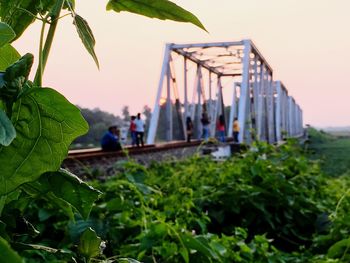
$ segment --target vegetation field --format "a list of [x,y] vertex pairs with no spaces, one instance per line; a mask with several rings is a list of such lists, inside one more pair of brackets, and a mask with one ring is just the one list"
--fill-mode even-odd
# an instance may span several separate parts
[[[16,255],[26,262],[143,262],[147,263],[164,262],[344,262],[350,262],[349,216],[350,200],[348,195],[350,180],[347,175],[334,177],[326,175],[319,166],[319,161],[309,158],[305,151],[292,140],[279,148],[259,142],[248,151],[222,162],[218,162],[198,156],[182,161],[154,163],[147,167],[128,161],[116,163],[117,173],[103,182],[97,181],[89,182],[95,189],[93,195],[86,186],[78,188],[54,177],[40,183],[46,186],[46,195],[41,194],[32,184],[8,196],[2,204],[0,235],[8,240]],[[310,144],[321,146],[325,136],[330,139],[327,135],[314,131]],[[90,213],[89,206],[97,198]]]
[[315,159],[319,159],[321,162],[321,167],[327,175],[338,176],[346,173],[350,174],[350,136],[337,136],[333,134],[329,134],[324,132],[319,132],[314,129],[309,129],[310,140],[311,138],[309,148],[311,154],[311,158]]

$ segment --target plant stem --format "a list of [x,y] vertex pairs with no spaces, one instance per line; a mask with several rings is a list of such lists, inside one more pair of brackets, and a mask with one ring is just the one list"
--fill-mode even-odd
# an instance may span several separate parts
[[37,86],[42,86],[42,77],[43,69],[42,65],[43,59],[43,48],[44,36],[46,23],[47,22],[43,21],[41,29],[40,39],[39,48],[39,58],[38,67],[35,78],[34,83]]
[[40,86],[41,86],[42,82],[42,77],[47,61],[50,51],[54,37],[58,22],[58,19],[63,6],[63,4],[65,0],[57,0],[55,5],[52,10],[51,15],[51,22],[50,26],[45,42],[44,48],[40,47],[41,52],[39,52],[39,63],[37,71],[35,76],[34,83]]

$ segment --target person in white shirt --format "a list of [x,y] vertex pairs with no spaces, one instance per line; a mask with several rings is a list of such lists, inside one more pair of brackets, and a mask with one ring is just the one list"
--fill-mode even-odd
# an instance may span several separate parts
[[144,146],[143,135],[144,137],[144,130],[145,124],[143,120],[141,119],[141,115],[139,112],[135,121],[136,129],[136,143],[137,147],[140,147],[140,142],[142,147]]

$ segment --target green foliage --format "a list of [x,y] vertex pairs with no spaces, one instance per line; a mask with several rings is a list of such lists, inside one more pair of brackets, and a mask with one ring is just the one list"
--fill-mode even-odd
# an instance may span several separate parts
[[[69,220],[76,221],[69,214],[69,209],[75,207],[74,211],[78,211],[84,216],[84,211],[94,200],[89,195],[96,196],[99,192],[82,182],[80,188],[75,185],[70,191],[66,184],[73,184],[72,179],[68,174],[59,179],[59,175],[51,173],[42,176],[39,182],[23,185],[20,190],[15,191],[3,198],[4,205],[2,214],[0,217],[0,235],[11,241],[11,244],[21,256],[27,259],[31,262],[69,262],[74,257],[78,260],[80,257],[75,247],[78,243],[80,237],[83,232],[79,232],[77,238],[73,240],[69,239],[67,227]],[[48,178],[49,176],[54,176],[58,178],[54,178]],[[76,214],[79,219],[81,215]]]
[[[207,226],[210,222],[209,218],[194,205],[191,189],[180,189],[176,192],[169,192],[163,191],[157,186],[153,187],[144,183],[148,177],[154,177],[142,167],[131,163],[126,163],[122,165],[125,170],[121,176],[128,179],[111,178],[104,184],[100,185],[105,193],[92,212],[92,222],[96,222],[98,218],[103,218],[102,224],[99,228],[99,235],[107,240],[106,255],[121,254],[145,262],[255,262],[259,259],[277,257],[277,250],[273,250],[268,239],[262,236],[256,236],[254,240],[249,242],[247,238],[247,232],[243,229],[237,228],[228,236],[219,233],[211,234],[207,232]],[[162,204],[163,201],[169,203],[165,208]],[[170,178],[163,183],[170,184]]]
[[349,192],[350,182],[349,175],[345,173],[345,175],[330,179],[325,187],[323,191],[327,193],[327,195],[333,197],[329,206],[333,207],[333,211],[329,214],[327,218],[325,231],[321,231],[314,239],[312,250],[314,253],[318,253],[322,252],[328,255],[328,257],[337,259],[340,262],[348,262],[350,259],[349,249],[348,244],[349,246],[348,240],[350,236],[350,219],[349,215],[350,203],[350,197]]
[[[93,207],[89,218],[84,219],[76,213],[73,219],[58,200],[71,201],[71,206],[82,214],[73,200],[77,197],[87,200],[80,190],[69,190],[61,180],[67,180],[53,173],[47,178],[29,184],[10,194],[2,201],[4,208],[0,223],[0,231],[11,240],[19,254],[26,259],[32,259],[36,262],[67,261],[72,257],[78,262],[84,258],[91,261],[108,260],[119,262],[132,262],[131,258],[147,263],[152,262],[277,262],[291,263],[318,262],[348,262],[347,247],[343,245],[349,237],[349,222],[347,212],[350,208],[349,195],[350,180],[346,176],[335,179],[328,179],[321,173],[316,163],[308,161],[300,148],[291,142],[277,149],[261,142],[250,150],[227,161],[218,163],[206,158],[196,157],[180,162],[155,163],[147,168],[131,162],[121,162],[115,165],[119,173],[105,182],[92,183],[104,193]],[[26,221],[24,228],[22,219],[11,222],[9,215],[17,215]],[[44,192],[32,191],[35,186]],[[33,247],[31,243],[46,247]],[[106,249],[100,254],[105,243]],[[50,196],[58,194],[56,199]],[[1,228],[1,220],[5,227]]]
[[95,229],[102,238],[107,241],[106,255],[124,255],[145,262],[244,262],[295,262],[297,258],[304,258],[303,254],[285,254],[277,250],[273,245],[287,251],[296,250],[304,246],[310,246],[316,231],[315,225],[318,215],[328,210],[330,192],[326,192],[325,181],[316,164],[308,162],[301,150],[291,141],[277,150],[270,145],[259,143],[253,150],[222,163],[217,163],[209,159],[196,157],[180,162],[153,164],[147,169],[139,165],[127,162],[120,163],[116,166],[120,173],[103,184],[95,183],[104,193],[91,214],[91,221],[84,226],[96,226],[94,222],[102,222]]
[[55,1],[53,0],[0,0],[0,16],[3,22],[7,23],[13,29],[16,34],[16,38],[15,39],[19,38],[30,24],[35,21],[35,17],[39,14],[43,15],[47,13],[53,5]]
[[15,251],[13,251],[6,240],[0,237],[0,252],[1,250],[0,257],[0,262],[5,262],[18,263],[22,263],[23,261]]
[[76,27],[78,33],[86,49],[90,54],[93,58],[98,68],[99,68],[99,62],[94,50],[95,43],[95,39],[93,35],[92,31],[87,22],[87,21],[80,16],[76,14],[74,14],[74,24]]
[[87,130],[87,124],[83,119],[78,109],[57,92],[49,88],[33,88],[31,91],[17,101],[14,106],[13,122],[17,132],[17,137],[10,146],[2,148],[0,152],[0,166],[3,167],[0,177],[4,183],[0,187],[0,195],[5,194],[15,189],[22,184],[28,182],[33,181],[39,178],[41,174],[50,171],[56,171],[67,154],[68,150],[68,145],[78,136],[84,134]]
[[78,250],[80,254],[84,256],[87,259],[88,263],[90,259],[97,256],[101,253],[100,249],[101,243],[102,242],[101,238],[97,236],[95,231],[93,229],[89,228],[83,232],[83,233],[80,238],[80,241],[78,246]]
[[350,259],[350,255],[346,255],[347,253],[347,251],[350,247],[350,238],[346,239],[344,239],[337,242],[330,247],[328,251],[327,256],[330,258],[339,258],[344,259],[347,261],[349,261]]
[[350,138],[344,137],[338,138],[327,133],[310,128],[309,131],[310,140],[308,148],[309,156],[313,159],[317,160],[321,160],[321,167],[323,171],[327,174],[331,176],[339,176],[348,172],[350,172]]
[[16,136],[16,132],[14,127],[12,123],[9,119],[4,111],[0,109],[0,145],[8,146],[13,140]]
[[15,48],[14,48],[9,44],[3,45],[5,46],[0,47],[0,71],[3,71],[15,62],[21,57]]
[[11,40],[15,38],[16,35],[12,28],[5,23],[1,22],[0,23],[0,47],[2,47],[6,44],[10,42]]
[[83,218],[87,219],[91,210],[93,203],[99,198],[100,192],[96,190],[87,184],[71,173],[63,169],[58,170],[60,171],[46,173],[41,176],[40,179],[33,183],[28,184],[25,189],[33,194],[38,195],[53,194],[55,199],[59,199],[63,201],[66,206],[68,205],[74,207],[80,214]]
[[109,0],[107,6],[107,10],[113,10],[117,12],[125,11],[138,14],[149,17],[154,18],[162,19],[163,20],[168,19],[181,22],[189,22],[195,25],[204,30],[206,30],[205,28],[196,16],[170,1],[166,0]]
[[[182,189],[192,189],[196,207],[207,212],[212,222],[208,227],[213,230],[229,234],[237,226],[247,227],[259,234],[269,233],[269,237],[287,246],[303,245],[311,239],[313,232],[313,227],[317,214],[321,212],[321,207],[315,207],[315,199],[318,195],[319,186],[323,181],[323,177],[316,177],[320,174],[317,166],[308,164],[307,160],[290,144],[283,146],[278,153],[271,146],[264,144],[258,144],[255,152],[248,152],[244,155],[244,159],[239,158],[223,163],[219,168],[213,161],[206,160],[205,166],[200,159],[191,161],[181,165],[155,165],[152,171],[156,174],[146,181],[152,185],[158,185],[166,192],[174,193]],[[174,199],[182,200],[183,197],[173,197],[168,203],[166,198],[161,202],[166,206],[172,206],[175,211],[181,211],[172,204]]]
[[310,127],[307,131],[308,131],[309,138],[311,141],[311,142],[316,144],[319,143],[324,143],[331,142],[335,140],[335,137],[321,130],[320,131],[314,128]]

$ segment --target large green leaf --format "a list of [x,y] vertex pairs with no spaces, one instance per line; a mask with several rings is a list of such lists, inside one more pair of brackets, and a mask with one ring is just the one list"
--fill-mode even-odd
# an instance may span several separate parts
[[2,21],[6,23],[12,27],[16,34],[16,38],[15,39],[19,38],[28,26],[35,21],[35,17],[40,13],[44,15],[45,14],[50,11],[50,10],[56,1],[54,0],[0,0],[0,16]]
[[14,39],[16,35],[12,28],[8,25],[6,23],[0,22],[0,47],[1,47],[8,43],[13,39]]
[[74,24],[76,27],[78,33],[86,49],[90,54],[93,58],[98,68],[99,68],[99,62],[94,50],[95,44],[96,43],[92,31],[87,22],[87,21],[80,16],[76,14],[74,16]]
[[189,234],[182,234],[181,237],[182,240],[184,245],[186,246],[188,250],[195,250],[209,258],[212,258],[219,261],[219,257],[216,252],[210,246],[207,240],[201,236],[197,236],[195,237]]
[[23,261],[17,253],[13,250],[11,248],[7,241],[1,237],[0,238],[0,262],[5,262],[18,263],[22,263]]
[[37,182],[41,187],[36,188],[44,194],[46,192],[52,192],[56,197],[61,199],[72,206],[86,219],[89,215],[93,204],[98,198],[101,192],[93,188],[81,180],[73,174],[61,168],[58,172],[51,172],[43,174]]
[[40,183],[38,179],[36,181],[24,184],[19,188],[28,194],[32,200],[41,198],[45,200],[48,204],[49,203],[57,208],[60,208],[63,212],[66,215],[72,220],[74,220],[74,215],[73,208],[70,204],[63,200],[57,197],[47,188]]
[[10,146],[6,147],[0,147],[0,165],[1,169],[0,178],[0,195],[6,194],[24,183],[33,181],[39,178],[41,174],[51,171],[57,171],[68,152],[68,148],[71,142],[77,137],[87,132],[88,126],[86,122],[81,115],[79,109],[67,101],[63,96],[53,89],[47,88],[33,88],[33,90],[22,97],[14,104],[12,119],[17,133],[17,136]]
[[125,11],[145,16],[152,18],[156,18],[164,20],[168,19],[181,22],[188,22],[193,24],[197,26],[206,31],[205,27],[203,25],[198,18],[188,11],[179,6],[174,3],[167,0],[109,0],[107,6],[107,10],[113,10],[117,12]]
[[78,246],[78,249],[79,253],[89,260],[90,259],[97,256],[101,253],[100,247],[102,242],[101,238],[97,236],[94,230],[90,228],[89,228],[84,231],[84,232],[80,238],[80,242]]
[[0,109],[0,145],[8,146],[13,140],[16,136],[16,132],[14,127],[12,123],[9,119],[4,111]]
[[0,48],[0,71],[3,71],[18,60],[21,56],[20,55],[14,47],[9,44],[6,44]]
[[327,253],[327,256],[330,258],[340,258],[349,247],[350,245],[350,238],[346,239],[344,239],[337,242],[330,247]]

